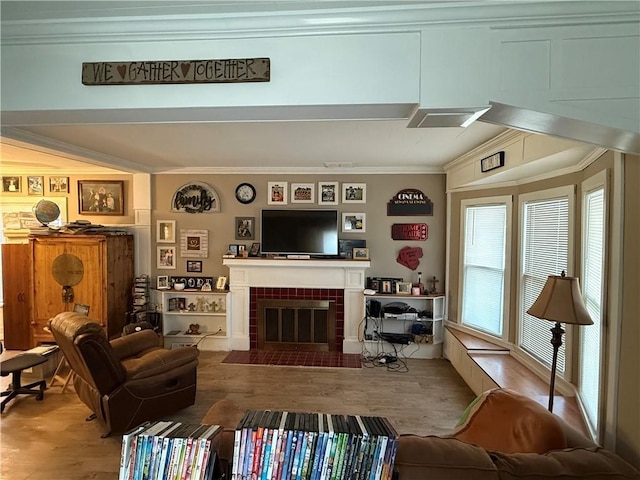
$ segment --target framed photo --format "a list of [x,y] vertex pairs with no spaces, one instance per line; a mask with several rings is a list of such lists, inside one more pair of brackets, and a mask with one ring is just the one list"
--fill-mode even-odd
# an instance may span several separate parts
[[44,195],[44,176],[27,176],[28,195],[36,195],[40,196]]
[[203,262],[198,260],[188,260],[187,263],[186,268],[187,266],[187,272],[196,273],[200,273],[202,272],[202,268]]
[[224,290],[226,285],[227,279],[227,277],[223,276],[217,278],[216,286],[216,290]]
[[339,182],[318,182],[318,204],[323,205],[338,205],[339,201]]
[[366,230],[366,213],[342,213],[342,232],[349,233],[364,233]]
[[235,217],[235,240],[251,240],[255,238],[255,217]]
[[267,204],[272,205],[285,205],[288,203],[287,198],[287,192],[288,182],[268,182],[268,187],[267,192],[268,196],[267,200]]
[[69,177],[57,176],[49,176],[49,193],[69,193]]
[[[238,252],[238,256],[245,256],[246,248],[247,247],[243,244],[239,244],[238,246],[237,244]],[[248,251],[247,254],[246,256],[248,256]]]
[[353,257],[351,257],[355,260],[369,260],[369,249],[367,248],[353,248]]
[[258,242],[254,242],[251,247],[249,251],[249,256],[252,257],[256,257],[260,255],[260,243]]
[[79,214],[92,215],[124,215],[124,181],[94,180],[78,180],[78,189]]
[[366,203],[366,183],[342,183],[342,203]]
[[176,252],[174,246],[157,246],[157,269],[176,269]]
[[235,256],[238,256],[238,245],[236,244],[229,244],[228,248],[228,252],[229,252]]
[[291,203],[315,203],[315,183],[291,183]]
[[407,295],[411,294],[412,283],[408,282],[397,282],[396,285],[396,293],[399,294],[407,294]]
[[180,229],[180,252],[182,257],[187,258],[204,258],[208,257],[208,230],[202,230]]
[[169,277],[165,275],[159,275],[157,278],[157,288],[158,290],[169,289]]
[[501,151],[485,158],[481,159],[481,172],[484,173],[504,166],[505,152]]
[[176,243],[176,238],[175,231],[176,223],[174,220],[157,220],[157,243]]
[[3,193],[17,193],[21,192],[21,176],[3,176],[2,179]]
[[89,305],[83,304],[74,304],[74,308],[73,311],[82,315],[87,316],[89,315],[90,308]]
[[380,284],[381,288],[381,293],[393,293],[393,282],[390,280],[382,280]]

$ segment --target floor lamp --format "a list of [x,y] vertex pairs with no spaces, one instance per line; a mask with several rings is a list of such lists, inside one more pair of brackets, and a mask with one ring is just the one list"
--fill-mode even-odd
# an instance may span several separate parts
[[555,322],[555,326],[550,330],[552,334],[553,356],[551,371],[549,402],[548,408],[551,413],[553,406],[558,350],[562,344],[562,336],[565,332],[560,323],[580,325],[592,325],[593,323],[585,307],[580,291],[578,277],[567,277],[563,270],[560,276],[549,276],[541,292],[535,302],[526,312],[530,315],[542,319]]

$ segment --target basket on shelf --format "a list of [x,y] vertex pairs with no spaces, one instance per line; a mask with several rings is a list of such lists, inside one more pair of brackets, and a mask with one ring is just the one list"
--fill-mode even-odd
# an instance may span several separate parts
[[413,334],[413,342],[417,344],[433,344],[434,335],[430,334]]

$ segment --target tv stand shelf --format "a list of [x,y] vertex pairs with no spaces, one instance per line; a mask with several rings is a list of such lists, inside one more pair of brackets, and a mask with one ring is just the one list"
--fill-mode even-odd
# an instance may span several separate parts
[[[404,346],[402,354],[416,358],[440,358],[442,354],[442,346],[444,338],[444,316],[445,296],[440,293],[423,295],[389,294],[376,293],[363,296],[365,308],[365,321],[363,325],[362,337],[368,350],[374,350],[380,341],[385,351],[393,348],[384,339],[398,335],[408,337],[410,345],[395,345],[398,350]],[[398,308],[393,309],[393,304],[399,304],[406,307],[406,312]]]

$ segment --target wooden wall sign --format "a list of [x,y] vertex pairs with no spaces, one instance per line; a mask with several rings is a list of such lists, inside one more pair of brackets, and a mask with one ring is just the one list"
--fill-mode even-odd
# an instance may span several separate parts
[[391,236],[393,240],[410,240],[425,241],[428,237],[428,226],[424,223],[408,223],[404,224],[393,224],[391,230]]
[[421,191],[417,189],[405,189],[398,192],[387,204],[387,216],[433,215],[433,204],[427,196]]
[[193,182],[180,187],[174,194],[171,203],[171,212],[196,213],[211,213],[220,211],[220,204],[218,195],[214,188],[203,182]]
[[82,62],[82,83],[89,86],[104,85],[170,84],[217,83],[270,82],[270,58],[243,58],[241,59],[195,60],[100,62]]
[[412,270],[416,270],[419,265],[420,260],[423,256],[423,251],[421,247],[413,247],[405,246],[400,250],[396,259],[398,263],[407,267]]

